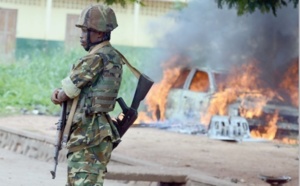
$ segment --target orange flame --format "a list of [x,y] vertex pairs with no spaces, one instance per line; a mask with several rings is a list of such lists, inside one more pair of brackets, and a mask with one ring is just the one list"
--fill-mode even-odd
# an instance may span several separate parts
[[238,68],[233,69],[225,81],[219,85],[219,90],[214,96],[211,101],[208,109],[207,114],[202,122],[206,124],[210,121],[210,116],[215,115],[228,115],[228,106],[234,102],[238,100],[240,101],[239,110],[240,115],[246,118],[250,118],[257,117],[261,116],[263,107],[267,102],[277,96],[275,92],[270,89],[263,88],[259,79],[260,71],[256,65],[257,61],[252,60]]
[[[284,100],[278,93],[271,89],[265,87],[260,79],[261,72],[257,64],[259,62],[253,59],[247,63],[233,69],[228,75],[224,82],[218,85],[218,91],[214,94],[209,103],[210,103],[206,113],[200,113],[201,117],[201,123],[208,124],[212,115],[230,115],[228,108],[232,104],[238,103],[238,114],[246,118],[263,118],[263,108],[267,103],[269,101],[275,98],[282,101]],[[167,62],[163,74],[163,79],[152,87],[146,98],[146,103],[148,107],[147,111],[151,116],[140,112],[137,122],[148,122],[160,120],[165,120],[165,112],[167,97],[171,88],[179,88],[184,83],[185,79],[179,80],[182,67],[178,65],[173,65],[181,61],[186,61],[179,56],[175,56]],[[278,85],[289,94],[292,101],[295,106],[298,106],[298,58],[297,58],[291,67],[287,71],[284,76],[283,81]],[[261,127],[250,132],[253,137],[261,137],[269,139],[274,139],[277,129],[277,121],[280,120],[278,112],[276,112],[272,115],[268,115],[265,119],[266,123],[261,123]],[[207,90],[209,86],[205,77],[200,74],[193,79],[190,90]],[[297,86],[289,86],[292,84],[297,85]],[[168,66],[173,66],[172,68],[168,68]]]
[[146,102],[148,106],[148,111],[152,112],[152,116],[153,120],[164,120],[165,118],[165,108],[166,104],[167,96],[171,88],[178,77],[180,73],[180,69],[179,68],[175,68],[173,69],[168,69],[164,71],[163,80],[159,83],[154,85],[146,98]]
[[266,126],[261,126],[256,129],[251,131],[251,136],[254,137],[263,138],[267,139],[272,140],[274,139],[277,131],[277,126],[276,124],[279,118],[278,113],[278,111],[277,111],[272,115],[268,115],[267,117],[268,125]]
[[209,80],[207,75],[203,73],[196,73],[194,78],[193,79],[191,83],[190,90],[193,91],[200,92],[198,91],[205,92],[209,89]]
[[180,74],[180,72],[181,66],[176,64],[183,61],[184,61],[188,63],[189,59],[183,57],[178,55],[174,55],[171,59],[166,62],[163,67],[165,69],[163,73],[163,77],[161,81],[158,83],[154,84],[147,95],[146,100],[145,100],[148,107],[147,111],[151,113],[151,117],[146,114],[139,114],[139,115],[135,123],[137,123],[143,121],[156,121],[161,120],[161,121],[165,120],[165,111],[167,99],[168,94],[171,88],[176,88],[180,83],[184,83],[185,79],[182,79],[182,82],[178,81],[176,85],[175,82],[178,78]]
[[286,144],[299,144],[299,140],[295,139],[291,139],[286,137],[281,140],[281,141]]
[[292,105],[296,106],[297,108],[299,105],[299,101],[298,103],[299,97],[299,87],[298,89],[299,81],[299,67],[298,58],[297,58],[292,61],[292,64],[284,74],[283,80],[282,81],[279,86],[280,86],[280,88],[284,89],[287,94],[289,95]]

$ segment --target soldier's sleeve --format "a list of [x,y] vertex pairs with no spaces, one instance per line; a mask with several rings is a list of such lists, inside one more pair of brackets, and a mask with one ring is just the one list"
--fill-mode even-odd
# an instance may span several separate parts
[[79,61],[79,63],[74,67],[69,76],[62,80],[62,88],[68,97],[72,99],[79,95],[81,91],[81,89],[95,78],[98,72],[100,72],[103,68],[103,63],[101,57],[98,55],[93,55],[95,56],[84,58]]

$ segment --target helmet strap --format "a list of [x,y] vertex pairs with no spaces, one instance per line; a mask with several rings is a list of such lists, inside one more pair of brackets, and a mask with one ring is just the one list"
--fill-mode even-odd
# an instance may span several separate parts
[[92,30],[88,30],[87,35],[87,45],[84,49],[87,51],[89,51],[91,47],[99,44],[105,41],[109,41],[110,39],[110,32],[104,32],[104,34],[102,38],[100,38],[102,39],[96,42],[91,42],[90,37],[90,32],[92,32]]

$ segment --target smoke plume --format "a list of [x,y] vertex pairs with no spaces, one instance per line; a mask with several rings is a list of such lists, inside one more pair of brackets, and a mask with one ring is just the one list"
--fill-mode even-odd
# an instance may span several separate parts
[[[181,10],[167,14],[167,18],[174,21],[174,25],[171,30],[167,30],[163,36],[157,40],[157,46],[159,49],[151,60],[151,75],[162,70],[157,70],[165,67],[165,62],[175,55],[181,56],[180,60],[173,64],[177,66],[181,65],[186,66],[204,66],[218,69],[229,70],[234,66],[247,62],[247,59],[254,59],[258,61],[264,78],[272,87],[276,82],[276,74],[281,73],[277,71],[282,69],[294,58],[298,57],[298,9],[291,5],[279,9],[276,17],[271,12],[263,14],[257,10],[255,13],[237,16],[237,10],[224,8],[219,10],[216,2],[211,0],[195,0],[189,1],[188,6]],[[164,31],[164,25],[152,23],[151,27]],[[154,79],[162,76],[156,74]]]

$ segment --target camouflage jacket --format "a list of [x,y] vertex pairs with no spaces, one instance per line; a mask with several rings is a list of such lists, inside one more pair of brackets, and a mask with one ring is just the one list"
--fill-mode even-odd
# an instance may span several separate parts
[[[108,114],[103,112],[89,115],[85,113],[86,100],[86,96],[89,92],[91,84],[100,79],[99,74],[101,76],[107,64],[105,61],[112,59],[119,62],[121,65],[121,57],[118,55],[110,44],[98,49],[93,54],[89,54],[83,57],[75,64],[68,77],[79,90],[80,88],[79,98],[74,117],[72,122],[70,134],[67,146],[70,152],[78,151],[84,148],[91,147],[99,144],[104,138],[109,137],[111,138],[113,143],[121,139]],[[69,111],[72,101],[69,101],[68,105]],[[107,57],[107,59],[103,58]]]

